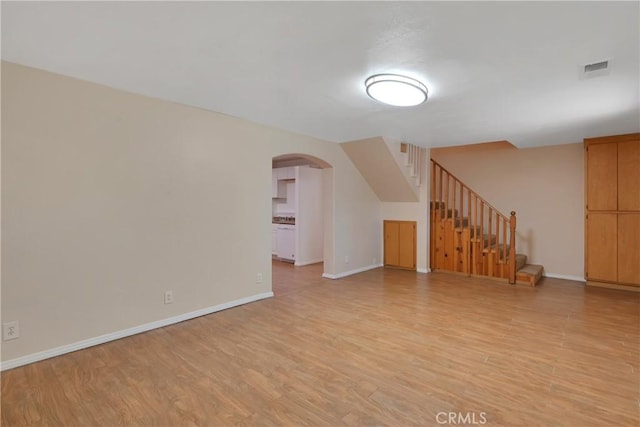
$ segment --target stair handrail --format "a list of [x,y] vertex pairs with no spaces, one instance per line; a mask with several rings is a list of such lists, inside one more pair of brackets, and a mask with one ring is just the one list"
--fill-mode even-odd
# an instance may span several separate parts
[[[502,213],[456,176],[434,159],[430,159],[432,165],[436,165],[440,170],[444,172],[453,179],[454,188],[453,203],[454,211],[456,201],[455,193],[457,184],[459,184],[461,189],[461,203],[462,201],[462,192],[466,189],[469,193],[469,200],[472,194],[476,201],[476,204],[479,200],[481,204],[486,206],[491,214],[495,213],[496,217],[503,221],[503,224],[509,224],[509,244],[508,279],[510,284],[515,284],[516,280],[516,256],[515,252],[516,236],[516,228],[517,220],[515,211],[511,211],[509,216]],[[437,194],[434,194],[435,182],[432,182],[432,189],[431,200],[438,202],[436,210],[440,211],[443,200],[434,200]],[[433,176],[431,181],[435,181],[435,168],[432,166]],[[449,191],[449,185],[447,180],[447,194]]]
[[[455,180],[470,191],[476,197],[480,200],[486,205],[493,210],[500,216],[505,220],[510,221],[510,216],[503,214],[496,208],[489,203],[474,190],[467,185],[458,178],[455,175],[445,168],[439,163],[433,159],[430,159],[431,162],[435,164],[448,174]],[[514,215],[515,215],[515,211],[511,211]]]

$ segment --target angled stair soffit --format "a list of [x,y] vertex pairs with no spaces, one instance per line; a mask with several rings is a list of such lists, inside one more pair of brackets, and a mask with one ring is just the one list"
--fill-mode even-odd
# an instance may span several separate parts
[[390,147],[382,137],[375,137],[366,139],[347,142],[340,144],[343,149],[369,185],[382,202],[418,202],[416,187],[410,181],[391,151]]

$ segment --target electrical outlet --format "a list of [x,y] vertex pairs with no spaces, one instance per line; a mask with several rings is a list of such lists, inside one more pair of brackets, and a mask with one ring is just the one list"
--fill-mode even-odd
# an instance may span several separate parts
[[19,325],[18,321],[11,321],[3,324],[3,340],[6,340],[4,341],[15,339],[19,337]]
[[257,273],[256,278],[256,283],[262,283],[263,281],[263,274],[261,273]]
[[164,294],[164,304],[172,304],[174,301],[173,291],[171,290],[167,290]]
[[377,265],[377,259],[375,256],[373,259],[372,265]]
[[344,258],[344,262],[347,263],[349,263],[349,256],[345,256]]

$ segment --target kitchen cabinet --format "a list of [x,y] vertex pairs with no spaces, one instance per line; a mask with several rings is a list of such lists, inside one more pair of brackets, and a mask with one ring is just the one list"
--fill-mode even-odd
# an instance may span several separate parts
[[295,225],[287,225],[281,224],[277,226],[277,257],[284,260],[295,261]]
[[605,137],[584,139],[586,180],[585,191],[586,195],[585,230],[585,277],[589,285],[616,287],[631,290],[640,290],[640,133]]
[[286,167],[282,168],[278,168],[272,169],[272,198],[288,198],[290,195],[287,194],[287,185],[292,183],[295,181],[296,171],[296,167]]
[[296,212],[297,208],[296,195],[296,182],[292,181],[280,181],[280,192],[279,192],[281,200],[277,201],[276,212],[277,214],[281,214],[285,216],[294,216]]
[[275,169],[277,172],[277,176],[278,180],[288,180],[295,179],[295,167],[282,167],[284,168],[279,168]]

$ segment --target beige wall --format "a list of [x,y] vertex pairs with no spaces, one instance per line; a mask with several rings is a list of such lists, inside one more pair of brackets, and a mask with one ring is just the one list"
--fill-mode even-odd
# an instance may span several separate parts
[[[323,172],[323,183],[334,195],[325,201],[325,271],[332,275],[370,266],[381,250],[380,203],[339,145],[259,125],[228,116],[124,92],[46,72],[2,62],[2,321],[19,320],[21,338],[3,343],[1,360],[5,361],[246,297],[271,292],[271,165],[273,156],[299,152],[320,158],[334,167]],[[175,303],[163,305],[163,291],[173,289]],[[264,274],[264,283],[256,283],[256,273]]]
[[518,219],[517,234],[517,251],[528,255],[529,263],[542,264],[547,275],[576,279],[584,278],[584,156],[582,143],[519,149],[507,143],[497,143],[481,146],[431,149],[431,157],[449,170],[503,213],[508,215],[511,210],[516,210]]

